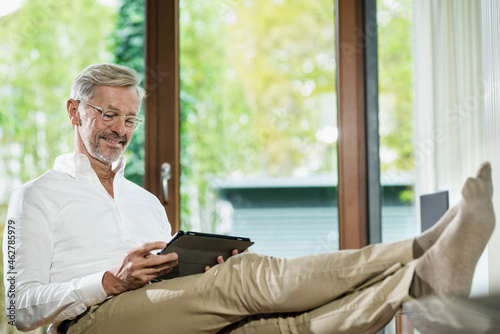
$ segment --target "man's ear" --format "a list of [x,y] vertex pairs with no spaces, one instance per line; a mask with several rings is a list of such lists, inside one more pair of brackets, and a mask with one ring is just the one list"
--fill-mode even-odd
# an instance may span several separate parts
[[71,99],[67,99],[67,112],[72,124],[75,125],[80,125],[81,123],[79,116],[78,108],[79,104],[76,100]]

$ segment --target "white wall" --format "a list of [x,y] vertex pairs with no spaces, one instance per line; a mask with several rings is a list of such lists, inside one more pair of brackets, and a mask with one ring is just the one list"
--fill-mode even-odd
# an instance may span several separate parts
[[490,293],[500,293],[500,230],[499,226],[500,210],[500,113],[498,109],[500,108],[500,45],[498,42],[500,39],[500,4],[499,0],[482,0],[482,39],[484,78],[485,114],[486,124],[486,139],[485,158],[492,163],[493,170],[494,194],[494,207],[496,211],[497,225],[488,247],[489,259],[489,271]]

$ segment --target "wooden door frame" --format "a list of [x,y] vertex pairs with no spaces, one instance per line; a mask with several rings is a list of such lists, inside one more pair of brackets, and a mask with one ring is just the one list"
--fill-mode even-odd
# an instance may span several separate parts
[[367,217],[366,138],[365,129],[366,125],[365,108],[365,98],[363,36],[363,0],[336,0],[335,7],[336,29],[337,87],[338,125],[339,130],[338,149],[338,197],[340,248],[344,249],[359,248],[367,244]]
[[[335,0],[335,13],[337,57],[337,102],[339,135],[338,146],[339,176],[338,194],[340,249],[359,248],[371,242],[380,241],[380,191],[378,163],[378,122],[374,130],[373,124],[378,112],[377,107],[368,109],[366,99],[373,106],[374,97],[373,77],[367,76],[366,61],[374,58],[366,55],[371,50],[373,56],[373,48],[367,48],[366,37],[374,37],[366,34],[365,9],[374,7],[375,0]],[[160,176],[162,163],[169,162],[172,168],[171,178],[167,190],[171,194],[169,202],[164,204],[174,232],[180,228],[180,124],[179,95],[179,9],[178,0],[146,0],[146,64],[145,79],[147,95],[145,106],[146,123],[145,154],[146,166],[145,187],[163,201]],[[367,119],[371,119],[371,128],[368,128]],[[373,112],[367,116],[367,109]]]
[[[179,95],[179,39],[178,0],[146,0],[145,7],[146,18],[145,22],[145,87],[147,95],[145,102],[145,182],[144,187],[157,196],[165,207],[173,232],[179,230],[180,226],[180,124]],[[163,163],[169,163],[171,167],[171,177],[168,183],[168,201],[164,199],[161,183],[161,167]]]

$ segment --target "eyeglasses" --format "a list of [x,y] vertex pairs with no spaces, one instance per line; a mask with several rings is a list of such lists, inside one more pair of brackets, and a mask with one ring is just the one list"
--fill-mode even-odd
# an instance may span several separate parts
[[143,121],[135,116],[129,115],[121,115],[115,111],[111,110],[106,110],[100,107],[93,105],[86,101],[82,100],[76,100],[77,102],[81,102],[85,103],[93,108],[93,109],[101,114],[103,124],[107,126],[111,126],[117,123],[120,118],[123,118],[124,120],[125,127],[127,131],[132,131],[136,130]]

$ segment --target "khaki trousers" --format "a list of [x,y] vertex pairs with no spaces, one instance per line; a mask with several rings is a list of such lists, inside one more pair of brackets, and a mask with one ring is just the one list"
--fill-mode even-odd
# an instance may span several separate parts
[[206,273],[163,281],[121,294],[90,308],[89,312],[70,327],[68,333],[215,333],[219,332],[244,333],[375,333],[389,321],[403,302],[410,299],[409,290],[413,277],[415,264],[412,248],[413,239],[395,243],[370,245],[360,250],[349,250],[290,259],[281,259],[248,253],[232,257],[223,264],[215,266]]

